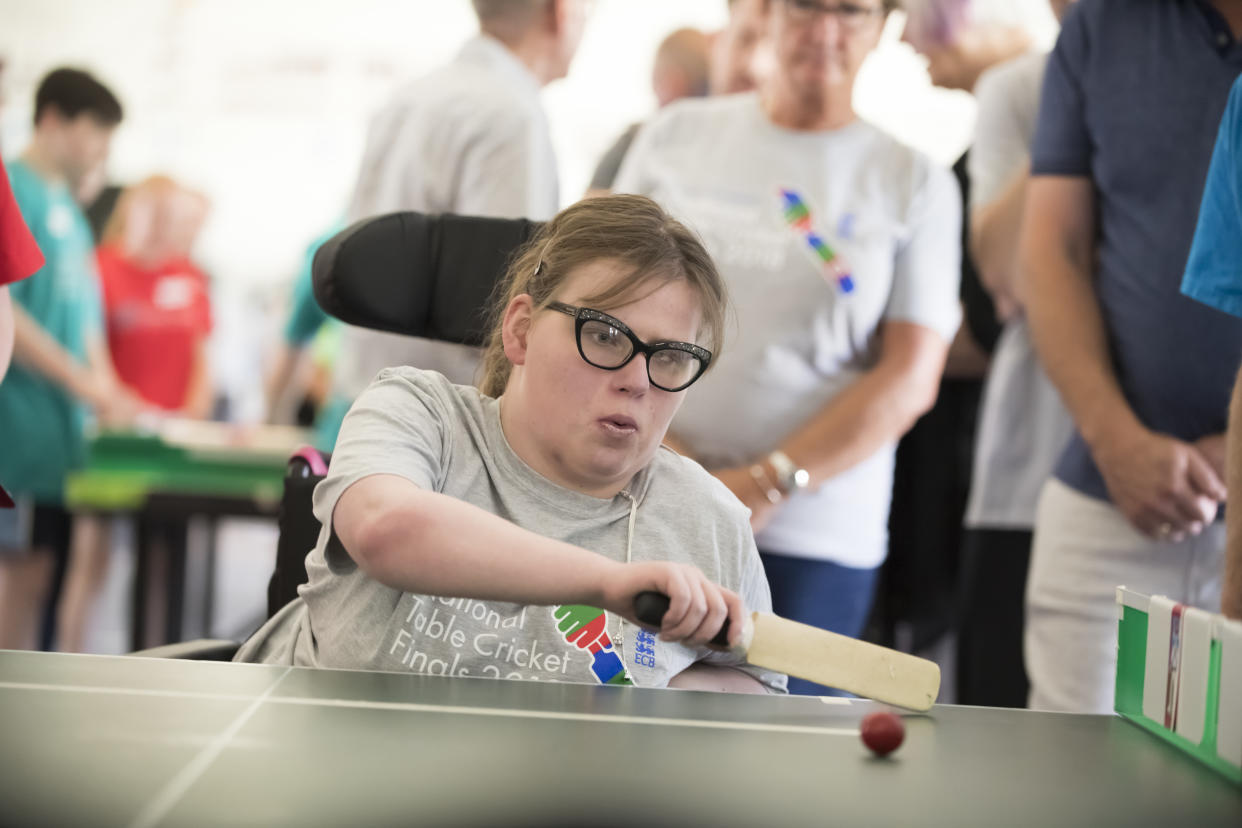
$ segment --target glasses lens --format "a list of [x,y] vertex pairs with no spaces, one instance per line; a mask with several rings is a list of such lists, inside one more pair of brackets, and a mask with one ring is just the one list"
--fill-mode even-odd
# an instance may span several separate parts
[[582,324],[580,331],[580,343],[583,354],[589,362],[599,367],[612,368],[619,366],[629,358],[633,350],[633,344],[623,332],[603,322],[595,320],[588,320]]
[[677,349],[662,349],[651,354],[649,361],[649,375],[653,383],[667,389],[678,389],[693,380],[701,369],[701,360],[690,352]]

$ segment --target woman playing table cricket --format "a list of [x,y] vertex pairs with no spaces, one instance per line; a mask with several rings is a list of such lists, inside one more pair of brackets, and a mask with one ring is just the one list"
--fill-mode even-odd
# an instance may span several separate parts
[[[770,596],[744,506],[704,469],[660,444],[687,391],[720,352],[727,301],[720,275],[698,239],[653,202],[641,196],[612,196],[578,203],[556,216],[515,258],[502,288],[478,388],[451,385],[442,375],[401,366],[383,371],[347,414],[327,477],[315,490],[314,507],[324,529],[306,560],[310,583],[242,647],[237,660],[462,676],[692,688],[737,692],[784,692],[785,676],[742,663],[740,656],[706,645],[728,619],[734,644],[750,609],[770,611]],[[636,625],[633,598],[646,589],[666,593],[671,601],[658,635]]]

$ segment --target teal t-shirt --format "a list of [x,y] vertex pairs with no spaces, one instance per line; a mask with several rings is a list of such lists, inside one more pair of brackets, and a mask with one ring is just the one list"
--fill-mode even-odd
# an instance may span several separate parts
[[[65,186],[49,183],[23,162],[16,161],[7,165],[14,196],[24,218],[45,258],[45,265],[30,277],[9,287],[13,301],[77,359],[85,361],[89,339],[102,336],[103,322],[101,297],[94,256],[94,244],[87,220]],[[84,464],[87,407],[56,384],[14,362],[0,389],[0,480],[13,494],[29,496],[42,503],[61,504],[66,473]]]

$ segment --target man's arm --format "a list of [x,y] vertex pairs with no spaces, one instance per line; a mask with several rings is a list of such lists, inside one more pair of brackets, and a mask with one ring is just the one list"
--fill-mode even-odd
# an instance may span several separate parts
[[1095,196],[1092,182],[1086,177],[1038,176],[1030,180],[1020,247],[1021,264],[1018,298],[1026,308],[1037,352],[1052,382],[1056,386],[1099,467],[1113,501],[1134,526],[1150,536],[1173,538],[1196,532],[1213,519],[1218,503],[1225,498],[1225,486],[1203,456],[1187,443],[1150,431],[1139,421],[1123,395],[1112,365],[1104,322],[1092,284],[1095,261]]
[[16,362],[31,370],[41,374],[49,380],[93,407],[101,407],[106,401],[106,389],[104,385],[87,364],[77,360],[18,305],[14,304],[12,308],[15,335],[13,357]]
[[1015,175],[1000,197],[991,203],[972,210],[971,221],[970,251],[978,270],[982,282],[992,296],[1001,319],[1010,319],[1021,307],[1016,299],[1015,290],[1018,268],[1019,243],[1029,172],[1028,164]]
[[[1236,504],[1226,512],[1227,538],[1225,566],[1222,590],[1221,612],[1234,620],[1242,620],[1242,509]],[[1227,467],[1228,485],[1234,492],[1242,492],[1242,371],[1240,371],[1232,397],[1227,437],[1228,449]]]
[[101,421],[111,426],[125,427],[131,425],[144,406],[138,395],[122,382],[116,372],[106,342],[101,334],[90,334],[86,340],[87,361],[90,371],[104,390],[102,402],[95,405],[96,415]]

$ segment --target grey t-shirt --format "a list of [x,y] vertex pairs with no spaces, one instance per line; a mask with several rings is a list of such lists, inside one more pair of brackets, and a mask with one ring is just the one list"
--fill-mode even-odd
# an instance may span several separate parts
[[[674,561],[694,564],[713,581],[738,592],[751,610],[771,611],[770,595],[744,508],[725,487],[695,463],[663,448],[620,495],[606,501],[562,488],[534,472],[511,450],[499,423],[499,402],[467,386],[455,386],[440,374],[411,368],[386,368],[356,402],[344,422],[327,477],[314,491],[315,512],[324,527],[306,562],[309,580],[295,599],[268,622],[240,649],[236,660],[327,667],[403,671],[442,675],[660,686],[698,660],[732,666],[738,660],[725,653],[670,644],[610,614],[585,606],[534,606],[414,594],[391,588],[367,576],[330,536],[330,520],[339,497],[354,482],[375,474],[395,474],[426,490],[445,493],[547,537],[569,542],[619,561]],[[743,666],[771,690],[783,690],[784,676]]]
[[[537,79],[506,46],[482,33],[468,41],[450,63],[401,87],[372,119],[356,186],[346,215],[350,222],[394,211],[447,212],[477,216],[549,219],[558,211],[559,197],[557,164]],[[441,372],[459,384],[474,382],[480,351],[469,346],[348,326],[342,332],[332,384],[333,397],[354,401],[382,368],[407,364]]]

